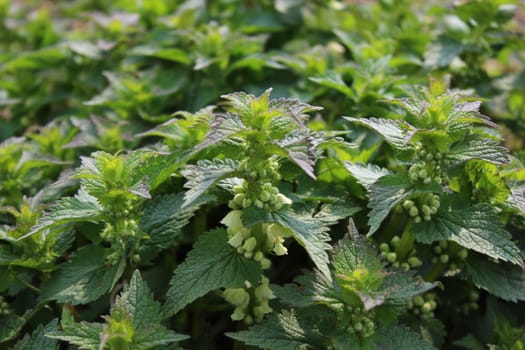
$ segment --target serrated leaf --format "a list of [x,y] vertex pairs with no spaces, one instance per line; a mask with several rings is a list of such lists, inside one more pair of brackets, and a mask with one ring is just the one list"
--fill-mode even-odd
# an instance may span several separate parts
[[0,343],[11,339],[15,337],[23,326],[25,322],[25,318],[12,313],[6,316],[2,316],[0,319]]
[[300,129],[293,131],[282,139],[275,143],[284,150],[292,161],[296,164],[309,176],[313,179],[317,179],[314,173],[314,168],[316,156],[315,151],[315,145],[311,136],[308,130]]
[[230,159],[223,160],[217,159],[211,160],[203,160],[194,165],[189,165],[181,172],[188,180],[183,187],[188,188],[188,190],[185,195],[183,207],[184,206],[188,205],[197,199],[209,188],[219,181],[225,178],[230,177],[238,170],[238,162]]
[[399,203],[413,192],[414,186],[409,181],[408,177],[403,174],[386,175],[382,177],[370,186],[369,191],[369,201],[368,206],[371,210],[368,215],[370,228],[368,235],[370,236],[376,232],[380,225],[387,216],[392,208]]
[[31,334],[27,334],[20,340],[14,345],[13,350],[58,350],[59,346],[58,342],[52,339],[45,336],[47,333],[52,332],[57,330],[57,320],[55,319],[50,322],[44,326],[40,324]]
[[135,333],[133,339],[133,348],[142,349],[149,349],[155,346],[167,344],[173,342],[180,341],[188,338],[187,336],[177,334],[161,325],[162,315],[160,304],[154,300],[151,292],[143,280],[139,272],[135,271],[129,284],[124,290],[116,302],[112,315],[117,309],[125,312],[131,319]]
[[341,291],[339,285],[333,280],[329,279],[317,270],[312,272],[307,272],[294,279],[294,283],[283,286],[276,285],[272,285],[272,289],[277,297],[285,303],[293,307],[303,308],[317,304],[336,305],[342,305],[343,301],[341,297]]
[[159,325],[149,325],[151,326],[145,327],[135,334],[133,341],[133,350],[140,350],[159,349],[159,346],[166,345],[171,343],[178,342],[188,339],[189,337],[185,335],[178,334],[172,331],[167,329],[163,326]]
[[413,273],[409,272],[404,273],[400,272],[397,272],[392,274],[387,275],[383,281],[381,288],[387,291],[387,294],[385,302],[396,305],[404,305],[414,297],[427,291],[432,289],[437,286],[437,282],[432,283],[430,282],[426,282],[419,277],[415,277]]
[[42,216],[38,222],[27,234],[19,239],[23,239],[36,233],[38,233],[55,226],[73,222],[94,222],[99,221],[105,218],[105,214],[103,208],[95,201],[84,201],[82,198],[78,197],[69,197],[58,200],[57,204]]
[[427,49],[425,53],[425,66],[431,68],[439,68],[444,67],[448,65],[465,49],[463,44],[452,39],[447,37],[441,37],[435,42],[430,45]]
[[333,71],[329,71],[325,76],[312,77],[308,78],[312,81],[320,85],[334,89],[342,93],[351,99],[355,99],[355,94],[353,90],[344,82],[340,74]]
[[259,284],[260,270],[260,264],[253,260],[245,258],[227,243],[228,237],[225,231],[220,228],[201,235],[183,263],[178,266],[170,282],[170,288],[167,294],[167,299],[163,314],[167,316],[175,314],[188,304],[211,291],[221,288],[242,287],[247,279],[254,285]]
[[57,339],[68,342],[79,347],[79,349],[92,350],[99,350],[100,343],[101,341],[100,336],[104,331],[103,324],[97,323],[80,322],[78,323],[68,323],[66,324],[62,323],[62,331],[50,332],[46,334],[46,336],[53,339]]
[[442,199],[442,206],[436,215],[428,222],[414,225],[412,230],[417,241],[428,244],[438,240],[451,240],[462,246],[493,258],[511,262],[515,264],[519,264],[523,262],[519,249],[511,240],[511,235],[505,230],[500,222],[499,216],[495,214],[491,206],[484,204],[479,204],[465,208],[454,208],[449,205],[443,205],[448,201],[452,201],[451,195],[446,200]]
[[478,159],[486,161],[490,163],[499,165],[509,163],[509,158],[507,149],[499,145],[497,141],[477,135],[471,135],[467,137],[451,146],[444,159],[448,159],[453,167],[473,159]]
[[225,333],[229,337],[235,339],[244,343],[250,345],[265,349],[270,349],[291,350],[313,348],[323,348],[322,336],[316,332],[316,325],[299,318],[295,310],[283,310],[278,315],[274,314],[267,318],[262,322],[249,328],[248,330],[234,333]]
[[468,334],[468,335],[458,340],[454,341],[454,345],[471,350],[486,350],[486,346],[479,340],[471,334]]
[[210,196],[201,196],[189,205],[183,207],[184,199],[184,192],[179,192],[156,197],[147,203],[143,211],[143,215],[141,219],[140,228],[150,237],[141,244],[141,254],[147,255],[167,248],[173,245],[177,237],[181,232],[182,228],[186,225],[197,210],[205,203],[214,198]]
[[206,135],[204,141],[195,147],[195,152],[199,151],[210,146],[220,142],[233,135],[237,133],[247,129],[242,121],[239,116],[233,113],[228,113],[224,114],[217,114],[213,120],[210,125],[210,129]]
[[402,120],[396,120],[376,118],[365,118],[343,117],[345,119],[354,123],[365,126],[377,132],[384,138],[386,142],[399,149],[403,149],[407,148],[407,136],[408,136],[416,132],[416,129],[408,123]]
[[62,332],[51,332],[48,337],[64,340],[78,346],[82,349],[91,349],[96,350],[101,349],[110,338],[118,338],[127,343],[130,349],[137,349],[144,350],[186,339],[187,336],[177,334],[161,325],[162,317],[160,304],[154,301],[152,293],[142,279],[139,272],[135,271],[129,284],[125,286],[123,291],[117,298],[109,316],[104,317],[107,321],[106,325],[99,323],[73,322],[67,317],[62,319]]
[[344,162],[344,166],[359,183],[368,190],[370,189],[371,185],[377,181],[381,177],[392,174],[389,170],[370,163],[368,164],[358,163]]
[[503,263],[495,263],[479,257],[469,257],[467,264],[466,274],[477,286],[486,290],[490,293],[502,299],[509,301],[516,302],[525,300],[525,272],[522,267],[518,267]]
[[328,266],[329,260],[327,251],[331,249],[330,245],[327,242],[331,239],[327,232],[328,228],[324,223],[318,220],[307,213],[298,213],[294,212],[290,209],[284,209],[272,212],[265,212],[255,207],[250,207],[244,210],[242,218],[244,225],[248,227],[255,224],[265,222],[267,223],[276,222],[292,230],[294,237],[299,244],[304,247],[306,251],[316,266],[326,277],[331,278],[331,274]]
[[376,331],[373,342],[376,348],[382,350],[397,350],[401,349],[406,350],[435,350],[435,348],[429,343],[424,340],[419,334],[412,331],[407,327],[398,325],[394,326],[384,327]]
[[124,262],[114,265],[110,267],[106,266],[105,259],[104,249],[98,246],[93,245],[79,249],[73,256],[70,261],[61,265],[60,268],[42,288],[40,296],[40,300],[54,300],[64,303],[70,303],[74,305],[87,303],[97,299],[111,290],[122,274],[124,266]]

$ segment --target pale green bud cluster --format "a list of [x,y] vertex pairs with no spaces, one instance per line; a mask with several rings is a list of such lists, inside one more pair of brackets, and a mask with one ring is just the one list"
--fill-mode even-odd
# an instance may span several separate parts
[[262,320],[264,316],[273,311],[269,305],[269,300],[274,299],[275,296],[269,287],[269,280],[267,277],[263,276],[259,285],[254,288],[247,280],[245,288],[228,288],[224,290],[223,297],[227,302],[235,306],[234,312],[231,315],[232,320],[239,321],[244,320],[245,323],[250,324],[254,322],[258,322]]
[[405,200],[402,204],[403,209],[412,217],[415,223],[419,223],[423,221],[429,221],[433,218],[431,217],[436,214],[440,206],[440,199],[439,195],[430,193],[418,193],[410,198]]
[[[447,276],[453,276],[458,274],[462,271],[459,267],[468,256],[468,251],[466,248],[460,247],[456,244],[444,240],[435,243],[432,249],[434,256],[431,263],[436,264],[438,263],[446,265],[447,268],[445,274]],[[450,247],[451,243],[455,247]]]
[[1,295],[0,297],[0,317],[9,315],[9,314],[11,311],[8,304]]
[[101,238],[102,238],[108,241],[112,241],[117,237],[135,237],[139,232],[139,225],[137,220],[129,218],[123,218],[116,220],[115,224],[107,223],[105,227],[101,233]]
[[433,152],[425,149],[421,143],[415,143],[415,151],[414,158],[416,162],[410,166],[408,173],[410,180],[414,183],[421,183],[428,184],[433,181],[441,185],[443,179],[441,166],[442,160],[442,155],[438,152]]
[[407,272],[411,268],[416,268],[422,265],[422,261],[416,256],[416,250],[412,248],[404,259],[400,260],[397,252],[396,251],[400,244],[401,240],[399,236],[394,236],[389,243],[384,242],[379,245],[380,253],[381,257],[385,259],[391,265],[396,268],[400,268]]
[[239,170],[244,172],[250,176],[254,180],[271,180],[278,181],[282,178],[279,172],[279,163],[275,160],[269,159],[262,162],[257,163],[254,167],[250,166],[249,161],[247,160],[242,161],[239,166]]
[[419,295],[413,298],[407,305],[409,310],[415,315],[419,317],[423,320],[426,320],[434,317],[434,312],[437,306],[436,295],[435,293],[428,293],[424,295]]
[[234,195],[233,199],[229,203],[230,208],[235,209],[240,209],[252,206],[270,211],[275,211],[280,209],[284,205],[292,204],[291,200],[284,195],[280,193],[278,188],[274,186],[269,182],[265,182],[260,186],[252,186],[257,188],[250,189],[247,181],[245,179],[242,184],[233,187]]
[[468,295],[467,299],[461,306],[456,308],[456,312],[458,313],[462,313],[465,315],[469,314],[471,311],[475,311],[479,309],[479,304],[478,306],[479,298],[480,296],[478,292],[474,290],[472,290]]
[[242,210],[231,210],[221,222],[226,225],[229,238],[228,242],[232,247],[236,248],[238,253],[243,255],[247,258],[258,261],[263,269],[269,269],[271,262],[264,254],[271,252],[279,256],[287,254],[287,249],[284,245],[285,238],[291,237],[291,231],[277,223],[267,224],[261,224],[258,232],[254,229],[244,227],[241,218],[242,214]]
[[356,307],[351,306],[347,306],[347,310],[350,314],[350,321],[346,329],[350,332],[355,333],[361,337],[366,337],[371,336],[375,332],[376,326],[374,320],[373,315],[366,311],[361,307],[356,306]]

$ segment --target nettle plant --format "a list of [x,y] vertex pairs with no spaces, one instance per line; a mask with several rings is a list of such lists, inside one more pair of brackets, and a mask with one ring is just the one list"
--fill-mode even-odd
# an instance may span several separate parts
[[321,109],[293,99],[269,99],[270,89],[258,97],[243,93],[236,93],[224,96],[228,112],[215,115],[210,122],[210,128],[203,142],[196,146],[194,153],[207,153],[214,158],[200,160],[195,164],[187,165],[182,173],[187,179],[184,206],[192,204],[208,191],[215,189],[230,194],[227,203],[230,210],[221,222],[226,228],[220,228],[201,236],[185,262],[176,269],[168,295],[166,314],[172,315],[194,300],[210,291],[223,288],[223,298],[236,307],[231,316],[233,320],[243,320],[248,324],[259,321],[272,310],[268,302],[275,297],[268,285],[269,280],[263,273],[271,267],[271,257],[287,255],[286,239],[293,238],[303,247],[319,270],[329,276],[327,251],[329,247],[328,226],[337,222],[340,218],[337,211],[328,211],[322,208],[314,218],[317,203],[301,203],[299,197],[296,202],[286,194],[291,190],[285,185],[303,173],[315,180],[314,165],[323,148],[331,144],[348,145],[336,136],[325,132],[312,132],[303,124],[308,117],[307,113]]
[[[365,119],[346,117],[347,121],[364,126],[381,135],[393,152],[394,160],[389,163],[391,169],[382,168],[375,165],[347,162],[345,167],[368,192],[369,236],[379,234],[379,246],[383,257],[393,265],[406,269],[418,267],[427,281],[459,275],[500,298],[513,301],[522,299],[522,292],[513,288],[511,281],[522,274],[519,265],[523,264],[523,257],[519,247],[505,228],[512,216],[522,214],[522,200],[513,179],[516,170],[506,149],[500,146],[495,124],[479,112],[480,103],[462,95],[459,91],[447,91],[445,83],[435,80],[428,89],[409,97],[390,101],[402,107],[406,114],[399,120],[371,118]],[[490,271],[492,278],[485,278]]]

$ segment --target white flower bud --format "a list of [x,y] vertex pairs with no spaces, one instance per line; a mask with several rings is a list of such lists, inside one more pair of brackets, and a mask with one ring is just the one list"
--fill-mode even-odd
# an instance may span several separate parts
[[242,228],[243,226],[241,218],[242,216],[242,210],[231,210],[221,221],[222,224],[229,228]]
[[257,241],[255,237],[253,237],[253,236],[249,238],[244,242],[243,247],[245,251],[252,252],[256,246],[257,245]]

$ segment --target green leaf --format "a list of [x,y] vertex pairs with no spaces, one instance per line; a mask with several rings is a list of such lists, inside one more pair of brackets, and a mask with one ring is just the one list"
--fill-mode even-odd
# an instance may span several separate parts
[[322,335],[316,332],[316,325],[312,323],[307,323],[297,315],[297,312],[293,310],[284,310],[277,314],[273,314],[260,323],[249,328],[248,330],[234,333],[225,333],[229,337],[235,339],[249,345],[265,349],[295,350],[301,348],[323,348]]
[[355,99],[355,94],[353,90],[344,82],[340,74],[333,71],[331,71],[322,76],[314,77],[310,77],[309,79],[314,82],[320,85],[334,89],[342,93],[346,96],[351,99]]
[[97,323],[79,322],[81,323],[66,323],[62,322],[62,331],[50,332],[46,334],[46,336],[53,339],[57,339],[68,342],[79,347],[79,349],[94,350],[100,349],[100,341],[101,343],[100,335],[104,333],[104,329],[103,324]]
[[425,66],[431,68],[439,68],[447,66],[457,57],[459,56],[464,49],[464,45],[463,44],[452,39],[447,37],[441,37],[435,42],[429,45],[425,54]]
[[314,173],[314,168],[316,156],[315,151],[315,145],[309,131],[305,129],[298,129],[293,131],[282,139],[276,142],[277,145],[285,151],[290,159],[296,164],[309,176],[313,179],[317,179]]
[[195,152],[197,152],[212,145],[216,144],[242,131],[247,130],[246,126],[244,124],[237,114],[230,113],[224,114],[216,114],[214,119],[210,125],[210,129],[206,135],[204,141],[195,147]]
[[426,282],[418,276],[415,277],[413,272],[408,272],[404,273],[400,272],[387,275],[383,281],[381,288],[387,291],[385,303],[403,306],[414,297],[427,291],[437,286],[437,282],[432,283]]
[[105,258],[104,249],[98,246],[92,245],[80,249],[73,255],[70,261],[61,265],[59,270],[52,276],[51,280],[44,284],[41,291],[40,300],[55,300],[62,303],[70,303],[74,305],[87,303],[97,299],[111,290],[122,274],[125,262],[108,267],[105,262]]
[[471,334],[468,334],[468,335],[458,340],[454,341],[454,345],[471,350],[485,350],[486,346],[479,340]]
[[196,211],[204,204],[214,198],[210,196],[201,196],[189,205],[183,207],[184,199],[184,192],[179,192],[156,197],[152,200],[148,201],[144,209],[140,225],[140,228],[148,235],[149,239],[141,243],[141,254],[149,255],[153,255],[154,253],[172,246],[183,228],[187,224]]
[[387,142],[396,148],[401,149],[406,149],[410,137],[417,131],[414,127],[408,123],[402,120],[397,120],[374,118],[365,118],[343,117],[345,119],[351,122],[368,127],[381,135],[385,140]]
[[8,315],[0,317],[0,343],[11,339],[15,337],[21,329],[26,321],[24,317],[12,313]]
[[344,166],[359,183],[368,190],[370,189],[371,185],[377,181],[381,177],[392,174],[389,170],[370,163],[368,164],[358,163],[344,162]]
[[452,167],[473,159],[478,159],[486,161],[493,164],[505,164],[509,162],[509,158],[507,149],[499,145],[497,141],[477,135],[471,135],[466,137],[462,140],[452,145],[446,155],[445,159],[449,160]]
[[106,217],[102,207],[98,204],[94,198],[89,196],[91,201],[82,200],[88,197],[75,196],[77,197],[60,198],[55,206],[54,206],[40,218],[37,224],[31,229],[29,233],[20,238],[20,240],[54,226],[75,222],[94,222],[99,221]]
[[135,271],[129,284],[124,290],[118,298],[112,311],[112,315],[117,311],[125,313],[131,318],[132,324],[135,331],[133,339],[133,348],[146,349],[156,346],[183,340],[189,337],[177,334],[160,325],[162,318],[162,314],[160,304],[153,300],[153,295],[143,280],[139,272]]
[[370,236],[376,232],[380,225],[387,216],[393,207],[413,193],[414,187],[409,181],[408,177],[403,174],[386,175],[382,177],[370,186],[369,191],[369,200],[368,207],[372,210],[368,213],[370,229],[368,235]]
[[184,186],[184,187],[189,189],[185,195],[183,207],[184,206],[188,205],[197,199],[209,188],[222,179],[233,176],[238,169],[238,162],[230,159],[223,160],[217,159],[211,160],[203,160],[194,165],[187,165],[182,173],[188,180]]
[[50,322],[44,326],[40,324],[30,335],[26,334],[22,339],[17,342],[13,348],[13,350],[58,350],[59,346],[58,342],[45,336],[47,333],[52,332],[57,330],[57,320],[55,319]]
[[489,262],[487,259],[475,256],[474,257],[468,256],[466,274],[477,286],[486,290],[490,293],[504,300],[515,302],[525,300],[525,273],[521,268],[509,264]]
[[276,222],[292,230],[295,239],[306,251],[318,269],[326,276],[330,279],[331,275],[328,265],[329,260],[327,251],[332,247],[326,242],[330,241],[330,237],[327,232],[328,228],[326,224],[312,216],[310,213],[305,213],[295,212],[290,209],[284,208],[278,211],[270,212],[265,212],[255,207],[250,207],[245,209],[242,216],[243,224],[248,227],[258,223],[267,223]]
[[511,262],[515,264],[519,264],[523,262],[519,248],[511,240],[511,235],[505,230],[500,222],[500,218],[494,211],[491,206],[484,204],[479,204],[465,208],[456,208],[446,204],[454,200],[450,195],[449,198],[442,198],[442,205],[437,213],[430,222],[415,224],[412,231],[417,241],[428,244],[438,240],[450,240],[454,241],[460,245],[467,248],[489,256],[493,258]]
[[399,326],[394,326],[384,327],[377,330],[373,341],[377,349],[386,350],[397,350],[401,349],[406,350],[427,350],[436,349],[432,345],[425,341],[419,334],[414,332],[407,327],[398,325]]
[[225,231],[220,228],[201,235],[183,263],[178,266],[170,283],[170,288],[167,294],[167,300],[164,309],[164,314],[168,316],[176,313],[193,301],[211,291],[221,288],[242,287],[247,279],[254,285],[258,285],[260,276],[260,264],[253,260],[246,259],[227,243],[228,237]]
[[82,322],[76,323],[66,317],[62,319],[62,332],[52,332],[47,336],[66,341],[78,346],[83,349],[101,350],[106,342],[117,341],[121,344],[126,343],[127,348],[144,350],[186,339],[187,336],[178,334],[161,325],[162,317],[160,304],[154,300],[151,292],[142,279],[139,272],[135,271],[129,284],[125,286],[123,291],[117,298],[111,312],[111,316],[105,316],[107,324]]

